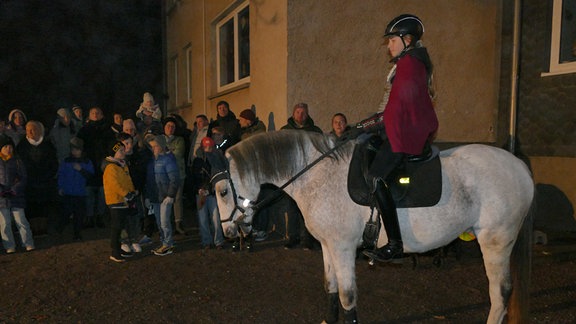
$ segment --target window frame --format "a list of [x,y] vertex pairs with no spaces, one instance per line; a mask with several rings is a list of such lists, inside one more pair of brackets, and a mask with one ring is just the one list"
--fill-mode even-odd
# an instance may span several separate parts
[[171,68],[173,73],[173,79],[174,105],[176,107],[178,107],[178,95],[179,97],[178,88],[178,82],[179,80],[178,75],[179,77],[178,70],[178,56],[177,54],[173,55],[170,60],[171,64]]
[[190,103],[192,102],[192,95],[193,91],[192,84],[192,61],[193,59],[192,48],[191,44],[189,44],[185,47],[186,65],[186,80],[187,98],[187,102]]
[[[221,17],[216,20],[215,25],[216,47],[215,51],[216,61],[216,84],[218,92],[222,92],[250,83],[250,71],[246,77],[242,78],[239,77],[240,73],[240,60],[239,45],[238,16],[240,12],[247,8],[249,9],[249,1],[246,1],[239,4]],[[234,81],[224,85],[221,85],[221,65],[220,28],[231,21],[233,21],[234,45]]]
[[572,73],[576,73],[576,61],[561,63],[560,60],[560,47],[561,43],[562,21],[563,0],[553,0],[552,13],[552,24],[550,44],[550,55],[549,68],[548,72],[541,73],[542,77],[558,75]]

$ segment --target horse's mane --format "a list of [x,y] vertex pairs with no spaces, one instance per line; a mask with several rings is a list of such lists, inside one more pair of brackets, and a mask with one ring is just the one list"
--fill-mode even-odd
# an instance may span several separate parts
[[[336,139],[334,136],[297,130],[281,130],[252,136],[227,150],[227,154],[235,163],[241,181],[247,180],[252,183],[262,183],[289,178],[295,175],[322,154],[326,153],[337,145]],[[327,158],[338,160],[350,155],[352,146],[348,143],[339,147],[331,154]]]

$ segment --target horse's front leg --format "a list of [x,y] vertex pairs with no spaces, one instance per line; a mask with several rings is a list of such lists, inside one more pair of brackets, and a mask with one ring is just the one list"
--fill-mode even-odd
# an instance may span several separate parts
[[329,317],[329,319],[334,319],[334,322],[325,321],[328,323],[334,323],[338,320],[337,316],[339,307],[333,294],[337,292],[341,304],[344,310],[344,317],[345,323],[350,324],[357,323],[356,303],[357,301],[357,289],[355,279],[355,262],[356,250],[354,244],[347,244],[343,242],[333,242],[333,244],[323,245],[323,254],[325,265],[325,271],[326,287],[329,297],[329,314],[336,314],[336,317]]
[[331,258],[323,242],[322,245],[324,268],[324,284],[328,297],[328,301],[326,317],[323,323],[329,324],[338,322],[339,310],[340,304],[339,302],[337,277],[332,264]]

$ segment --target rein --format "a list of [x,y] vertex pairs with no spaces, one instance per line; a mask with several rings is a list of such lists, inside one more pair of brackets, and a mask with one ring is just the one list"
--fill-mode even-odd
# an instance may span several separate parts
[[[256,211],[266,206],[276,199],[278,195],[277,194],[300,177],[301,176],[308,171],[322,160],[333,153],[338,149],[348,142],[348,140],[338,142],[333,148],[332,148],[313,161],[273,192],[264,199],[250,206],[240,206],[238,203],[237,198],[243,198],[236,195],[236,191],[228,170],[222,171],[216,174],[212,177],[211,181],[215,180],[217,181],[228,178],[234,199],[234,204],[235,206],[229,217],[220,222],[228,222],[232,221],[240,226],[247,226],[251,225],[251,222],[244,222],[244,218],[254,215]],[[240,210],[242,213],[235,221],[233,218],[236,210]]]

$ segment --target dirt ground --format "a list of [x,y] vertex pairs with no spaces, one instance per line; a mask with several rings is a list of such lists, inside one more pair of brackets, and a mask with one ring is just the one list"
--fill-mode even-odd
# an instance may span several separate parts
[[[320,323],[323,319],[326,296],[323,290],[323,270],[321,250],[284,249],[281,237],[272,235],[270,240],[256,244],[253,253],[232,252],[228,244],[228,249],[201,251],[196,228],[189,227],[190,236],[176,236],[177,249],[174,254],[162,258],[149,253],[157,244],[146,246],[143,252],[122,265],[109,261],[108,229],[87,229],[82,242],[72,242],[69,235],[57,238],[45,235],[36,237],[37,250],[0,256],[0,323],[143,323]],[[434,265],[434,255],[419,256],[417,268],[410,260],[399,266],[370,266],[364,258],[357,259],[357,282],[359,290],[358,314],[361,323],[485,323],[489,308],[487,285],[479,250],[475,242],[463,243],[460,260],[450,253],[439,266]],[[561,235],[550,239],[550,245],[535,245],[531,290],[531,318],[533,323],[574,323],[576,311],[576,235]]]

